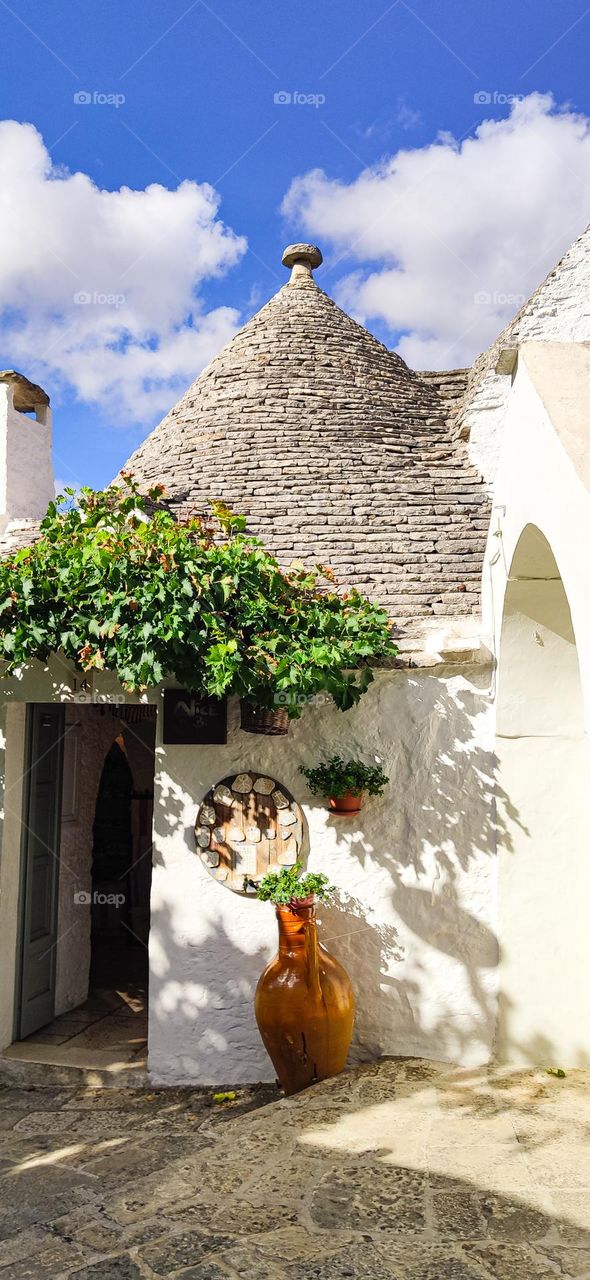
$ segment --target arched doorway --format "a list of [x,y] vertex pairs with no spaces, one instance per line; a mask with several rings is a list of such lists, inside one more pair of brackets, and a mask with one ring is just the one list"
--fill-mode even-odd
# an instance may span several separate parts
[[124,989],[130,996],[146,997],[148,979],[148,957],[149,909],[151,878],[151,828],[153,799],[151,791],[137,791],[128,757],[128,744],[123,728],[113,742],[105,757],[96,799],[92,837],[92,896],[90,990]]
[[499,883],[498,906],[500,958],[497,1054],[500,1061],[548,1066],[588,1066],[590,1060],[590,752],[585,731],[577,649],[569,603],[556,560],[547,539],[536,526],[526,525],[512,559],[505,597],[499,657],[497,715]]
[[123,735],[119,734],[106,754],[102,770],[96,802],[93,829],[92,870],[91,953],[90,988],[110,988],[119,983],[129,984],[133,964],[130,960],[130,938],[128,934],[128,881],[132,858],[132,806],[133,778],[126,754]]

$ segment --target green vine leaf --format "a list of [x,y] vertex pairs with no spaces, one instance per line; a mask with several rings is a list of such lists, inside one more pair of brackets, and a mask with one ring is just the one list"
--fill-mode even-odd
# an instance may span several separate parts
[[121,483],[100,491],[68,492],[49,504],[38,542],[0,563],[0,654],[6,675],[58,650],[79,668],[112,671],[129,691],[144,689],[170,675],[191,692],[219,696],[237,694],[260,706],[286,705],[290,717],[297,717],[317,693],[328,693],[343,711],[357,702],[373,678],[367,659],[397,654],[386,612],[353,591],[342,597],[333,589],[330,574],[294,566],[286,574],[260,541],[245,532],[245,519],[221,502],[211,504],[212,514],[178,520],[165,504],[163,485],[153,485],[145,496],[128,473]]

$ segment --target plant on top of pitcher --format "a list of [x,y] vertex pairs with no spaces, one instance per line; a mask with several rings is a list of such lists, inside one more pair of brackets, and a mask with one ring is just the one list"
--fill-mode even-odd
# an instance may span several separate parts
[[327,901],[336,891],[336,886],[329,884],[329,879],[324,873],[307,872],[302,876],[302,865],[298,863],[291,867],[284,867],[278,872],[268,872],[257,885],[257,897],[263,901],[269,901],[277,905],[288,905],[311,900]]

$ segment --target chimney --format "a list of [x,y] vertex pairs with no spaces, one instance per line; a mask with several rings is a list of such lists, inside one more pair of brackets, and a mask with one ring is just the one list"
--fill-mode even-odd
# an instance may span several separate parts
[[289,283],[294,284],[305,282],[312,277],[313,270],[322,264],[323,258],[320,249],[314,245],[302,243],[286,246],[282,256],[282,264],[286,267],[291,269],[291,275]]
[[49,503],[54,496],[54,483],[52,459],[51,411],[48,396],[42,389],[14,370],[0,371],[0,535],[11,521],[37,520],[43,517]]

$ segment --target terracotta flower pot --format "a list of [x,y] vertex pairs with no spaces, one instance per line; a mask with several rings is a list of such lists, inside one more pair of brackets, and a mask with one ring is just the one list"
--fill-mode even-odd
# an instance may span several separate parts
[[329,797],[329,807],[335,814],[346,815],[352,815],[358,813],[362,807],[364,800],[364,792],[354,794],[349,793],[339,797]]
[[351,1039],[354,1019],[354,996],[349,978],[344,968],[318,941],[313,897],[276,908],[279,932],[279,951],[260,977],[255,995],[255,1014],[263,1041],[285,1093],[291,1095],[318,1081],[336,1075],[344,1068]]

